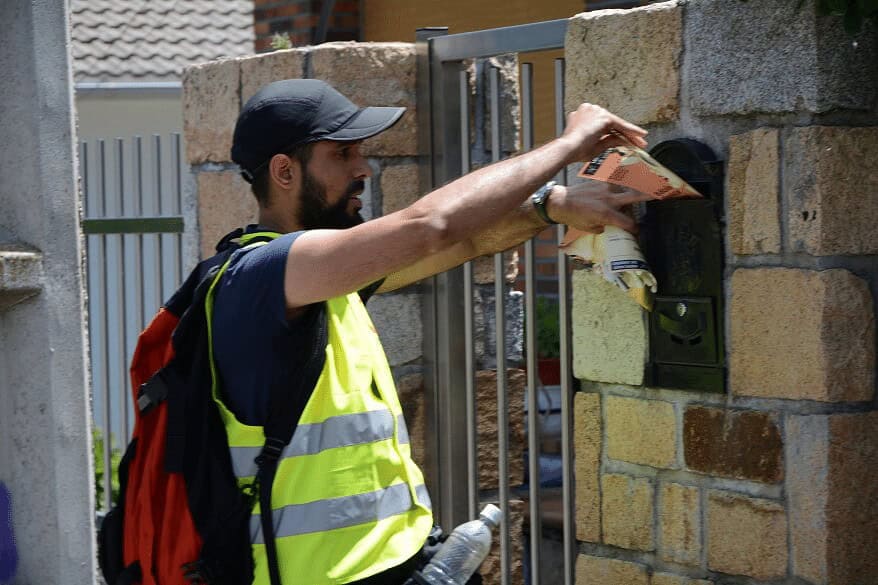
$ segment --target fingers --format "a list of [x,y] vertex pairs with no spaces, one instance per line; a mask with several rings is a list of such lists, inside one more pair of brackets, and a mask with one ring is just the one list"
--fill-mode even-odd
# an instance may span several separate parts
[[612,201],[613,201],[614,205],[623,206],[653,200],[653,196],[634,190],[626,189],[625,191],[614,193]]
[[602,215],[603,225],[613,225],[632,233],[637,233],[637,224],[631,217],[615,209],[608,207]]
[[610,116],[615,130],[619,132],[632,143],[636,146],[643,148],[648,144],[644,138],[648,133],[648,131],[617,116],[611,113]]

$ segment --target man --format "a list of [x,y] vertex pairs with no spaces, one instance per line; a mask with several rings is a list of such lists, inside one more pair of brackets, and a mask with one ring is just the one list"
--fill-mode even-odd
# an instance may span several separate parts
[[[359,214],[364,183],[373,173],[360,151],[360,142],[391,127],[402,116],[403,108],[358,108],[334,89],[319,80],[284,80],[267,85],[246,103],[237,121],[231,154],[259,202],[259,229],[285,234],[267,244],[238,251],[218,283],[212,320],[214,353],[221,382],[221,400],[231,414],[225,417],[231,447],[259,445],[269,409],[269,388],[288,388],[299,372],[296,359],[324,321],[328,323],[322,374],[310,394],[292,397],[305,402],[295,436],[280,460],[272,496],[280,576],[284,583],[400,583],[408,577],[433,523],[422,474],[411,459],[405,426],[388,365],[360,296],[397,289],[478,256],[507,249],[535,235],[553,221],[592,231],[610,223],[632,231],[635,223],[619,209],[646,197],[632,192],[613,193],[599,183],[546,189],[534,204],[527,199],[565,165],[589,159],[620,142],[610,131],[619,131],[640,147],[647,132],[594,105],[584,104],[571,114],[563,136],[533,151],[471,173],[427,195],[405,209],[364,223]],[[269,583],[265,547],[260,533],[255,536],[256,583]]]

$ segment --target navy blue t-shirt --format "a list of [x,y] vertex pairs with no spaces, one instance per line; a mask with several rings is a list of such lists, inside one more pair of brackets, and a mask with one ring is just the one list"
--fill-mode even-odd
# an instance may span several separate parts
[[270,387],[289,379],[290,356],[294,355],[302,341],[308,314],[292,323],[287,321],[284,291],[284,277],[287,256],[291,245],[302,232],[293,232],[282,236],[262,246],[236,251],[227,270],[217,286],[214,305],[213,324],[214,353],[221,381],[222,396],[227,405],[243,424],[261,425],[267,418]]
[[[286,234],[262,246],[236,251],[216,290],[213,317],[213,333],[214,353],[219,373],[223,400],[242,424],[263,425],[268,416],[270,389],[276,385],[287,386],[296,374],[296,364],[292,357],[300,354],[304,341],[315,333],[319,305],[313,305],[302,315],[291,321],[287,320],[284,290],[284,279],[287,256],[294,241],[303,231]],[[360,292],[364,302],[382,281],[378,281]]]

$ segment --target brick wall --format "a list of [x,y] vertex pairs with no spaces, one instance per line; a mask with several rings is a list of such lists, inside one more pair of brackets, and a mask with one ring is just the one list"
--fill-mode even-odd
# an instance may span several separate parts
[[[287,35],[294,48],[315,44],[322,41],[316,37],[322,12],[323,4],[326,0],[254,0],[254,13],[255,47],[257,52],[271,51],[271,39],[276,34]],[[326,27],[326,36],[323,40],[329,42],[358,40],[360,36],[360,0],[338,0],[333,3],[331,14]]]
[[[878,584],[878,410],[876,406],[876,301],[878,288],[878,162],[867,154],[878,148],[878,45],[873,27],[851,41],[837,19],[816,17],[809,3],[798,11],[797,2],[704,0],[697,2],[667,2],[631,11],[584,14],[572,19],[566,43],[568,111],[580,101],[595,101],[651,130],[650,143],[687,136],[707,144],[726,161],[725,215],[727,391],[725,395],[644,386],[644,364],[649,352],[645,315],[622,293],[591,274],[574,272],[574,372],[584,388],[575,398],[577,584],[597,585],[725,583]],[[621,57],[616,41],[622,34],[636,39]]]

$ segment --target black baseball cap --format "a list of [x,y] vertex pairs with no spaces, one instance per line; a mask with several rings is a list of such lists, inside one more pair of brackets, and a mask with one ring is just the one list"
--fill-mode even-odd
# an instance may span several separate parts
[[231,151],[231,159],[240,166],[243,177],[250,183],[257,171],[275,155],[301,145],[322,140],[345,141],[359,141],[375,135],[389,128],[399,120],[405,111],[405,107],[370,107],[360,108],[328,84],[317,79],[291,79],[273,82],[263,87],[246,102],[237,119]]

